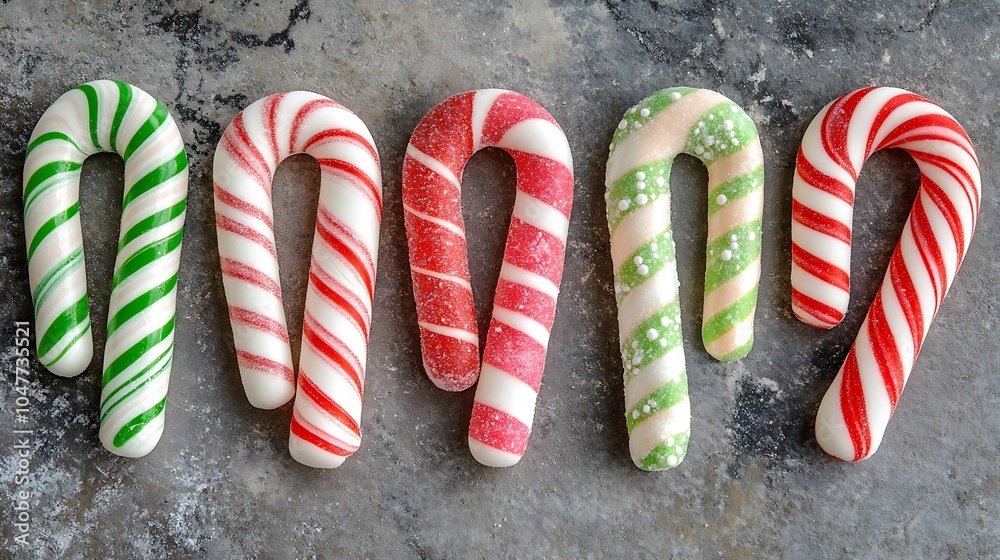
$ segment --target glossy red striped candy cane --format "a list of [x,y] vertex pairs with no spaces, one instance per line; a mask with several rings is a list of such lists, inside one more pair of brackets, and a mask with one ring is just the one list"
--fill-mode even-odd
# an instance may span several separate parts
[[[476,460],[490,466],[509,466],[518,462],[527,446],[561,279],[573,190],[572,156],[565,136],[552,116],[533,100],[512,91],[486,89],[455,95],[433,108],[416,127],[408,146],[403,169],[403,199],[410,260],[425,369],[436,386],[453,391],[465,390],[479,379],[469,432],[469,446]],[[462,171],[472,154],[484,147],[501,147],[513,157],[517,170],[517,192],[480,373],[478,332],[469,275],[465,230],[460,201]]]
[[[301,463],[320,468],[336,467],[357,450],[360,440],[360,420],[381,214],[381,169],[375,143],[362,120],[340,104],[314,93],[297,91],[272,95],[257,101],[234,118],[218,144],[214,166],[216,220],[222,271],[240,371],[247,397],[254,406],[268,409],[280,406],[296,395],[288,446],[293,457]],[[307,153],[318,161],[322,175],[306,299],[298,380],[295,388],[274,240],[271,183],[276,166],[289,155]]]
[[978,160],[968,135],[949,113],[920,96],[896,88],[876,87],[859,90],[837,99],[821,111],[808,127],[799,152],[793,188],[792,259],[792,301],[795,314],[807,324],[827,329],[839,323],[847,309],[849,296],[850,246],[855,183],[864,162],[876,150],[901,147],[915,159],[921,174],[921,187],[879,291],[843,366],[821,403],[816,422],[816,437],[824,451],[842,460],[857,461],[871,456],[877,449],[929,327],[969,246],[980,205],[981,186]]

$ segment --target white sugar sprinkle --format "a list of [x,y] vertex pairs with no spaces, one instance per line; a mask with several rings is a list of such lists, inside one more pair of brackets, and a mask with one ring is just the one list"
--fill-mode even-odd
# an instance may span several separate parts
[[650,406],[648,404],[644,404],[642,408],[642,412],[645,414],[648,414],[651,410]]
[[641,206],[647,203],[648,199],[647,195],[640,193],[635,198],[636,205],[637,204]]
[[674,437],[669,437],[666,442],[668,446],[674,446],[675,442],[675,441]]
[[660,322],[662,326],[666,326],[670,324],[670,318],[666,316],[663,316],[660,321]]
[[641,180],[636,183],[636,188],[639,190],[644,190],[646,186],[646,183],[643,181]]
[[668,455],[667,462],[668,466],[675,466],[677,463],[677,459],[674,455],[670,455],[669,457]]
[[651,329],[647,330],[646,335],[649,340],[654,340],[659,337],[659,333],[656,329],[650,328]]
[[730,240],[733,241],[737,241],[738,238],[736,234],[732,234],[730,237]]
[[618,126],[619,129],[624,129],[626,128],[628,124],[626,120],[622,119],[624,120],[621,120]]
[[639,345],[638,341],[633,341],[632,343],[632,347],[633,349],[637,349]]
[[665,183],[665,179],[661,176],[659,177],[657,177],[656,181],[658,186],[662,187]]
[[726,249],[727,250],[723,250],[720,257],[723,262],[731,260],[732,256],[732,252],[730,250]]
[[751,241],[756,239],[756,233],[752,231],[750,232],[749,232],[747,236],[750,241],[751,239]]
[[676,100],[680,99],[681,95],[681,94],[677,92],[673,92],[669,95],[671,99],[676,101]]
[[640,414],[638,410],[634,410],[632,415],[634,420],[639,418]]
[[730,244],[730,248],[734,251],[738,249],[740,247],[739,246],[738,242],[734,241],[733,240]]
[[737,145],[739,144],[739,140],[736,138],[731,138],[731,142],[733,145]]
[[624,211],[628,209],[630,205],[629,201],[627,200],[621,200],[618,205],[618,207],[620,211]]
[[638,171],[635,175],[637,180],[642,181],[646,178],[646,174],[642,171]]
[[668,343],[666,339],[660,339],[659,341],[659,345],[662,347],[665,347]]
[[642,264],[643,263],[643,259],[641,256],[637,256],[633,259],[633,263],[637,266]]
[[734,126],[734,125],[733,121],[727,119],[723,121],[723,127],[726,131],[733,130]]
[[656,251],[658,248],[658,244],[655,242],[654,242],[650,244],[650,248],[654,251]]
[[641,276],[645,276],[649,273],[649,269],[647,265],[644,264],[637,267],[637,273]]
[[728,200],[725,194],[719,194],[716,199],[717,204],[721,206],[722,205],[726,204],[727,200]]
[[695,147],[695,152],[698,154],[703,154],[705,151],[704,147],[700,145],[699,145]]
[[643,117],[648,117],[650,113],[650,111],[648,108],[644,108],[640,111],[640,115]]

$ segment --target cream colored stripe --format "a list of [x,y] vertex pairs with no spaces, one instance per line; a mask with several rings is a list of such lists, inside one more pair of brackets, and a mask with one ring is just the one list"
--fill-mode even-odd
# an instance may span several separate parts
[[537,290],[555,299],[556,299],[559,293],[559,287],[546,277],[516,266],[504,260],[500,271],[499,278]]
[[762,165],[763,161],[762,149],[759,136],[739,151],[730,155],[714,161],[708,168],[708,187],[709,191],[724,183],[754,171]]
[[678,381],[685,368],[685,358],[682,346],[677,346],[640,369],[630,381],[624,387],[625,399],[625,410],[630,412],[638,402],[650,395],[664,385]]
[[657,446],[670,437],[679,435],[689,431],[690,427],[690,400],[686,398],[675,405],[650,416],[637,424],[631,432],[629,440],[630,454],[634,462],[639,463]]
[[544,325],[524,314],[495,305],[492,315],[493,319],[509,327],[519,331],[532,338],[544,347],[547,346],[550,334],[548,328]]
[[475,396],[475,401],[505,412],[524,424],[530,429],[533,423],[537,393],[533,388],[522,380],[484,361]]
[[473,98],[473,103],[470,126],[471,124],[473,143],[473,151],[479,150],[482,146],[481,142],[483,125],[496,99],[507,91],[500,89],[483,89],[475,92]]
[[752,338],[753,334],[753,323],[754,315],[752,312],[748,317],[723,334],[713,341],[707,341],[706,345],[706,349],[711,356],[718,358],[724,357],[739,348]]
[[670,198],[667,194],[656,198],[645,205],[627,215],[619,221],[611,235],[611,251],[614,269],[618,270],[624,261],[631,256],[634,252],[670,227]]
[[569,219],[560,211],[554,207],[522,191],[517,191],[513,212],[513,216],[555,237],[565,244],[568,233]]
[[620,338],[623,343],[641,323],[676,299],[678,291],[676,266],[674,262],[669,262],[653,275],[634,288],[623,298],[619,307],[619,322]]
[[708,216],[708,243],[710,244],[737,226],[747,224],[762,217],[763,203],[763,190],[757,190],[737,199],[727,201],[720,209]]
[[704,317],[707,321],[713,316],[737,302],[742,297],[751,291],[758,284],[760,273],[760,259],[758,258],[737,275],[729,279],[706,295],[704,303]]
[[512,149],[541,156],[559,162],[572,173],[573,167],[572,155],[565,135],[559,127],[548,120],[533,118],[519,122],[506,131],[501,139],[497,142],[496,146],[501,148]]

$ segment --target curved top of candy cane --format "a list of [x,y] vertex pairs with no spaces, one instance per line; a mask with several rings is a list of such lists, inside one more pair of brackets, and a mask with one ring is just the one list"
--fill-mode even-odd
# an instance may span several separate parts
[[792,289],[793,311],[799,319],[816,327],[831,328],[841,321],[848,307],[850,280],[850,251],[855,184],[864,162],[876,151],[887,148],[902,148],[914,158],[922,176],[922,188],[943,204],[940,219],[926,222],[936,235],[947,232],[953,239],[954,250],[937,255],[941,284],[935,291],[943,298],[942,286],[948,286],[968,247],[980,205],[981,186],[978,159],[969,137],[957,121],[939,106],[917,95],[901,89],[886,87],[870,87],[844,95],[822,109],[807,129],[798,155],[793,183],[793,250]]
[[[173,231],[164,249],[171,250],[179,246],[187,191],[187,160],[182,138],[170,114],[156,99],[135,86],[118,81],[100,80],[80,85],[59,97],[43,114],[30,137],[24,168],[24,217],[28,250],[30,287],[34,298],[38,335],[38,357],[50,371],[64,377],[81,373],[90,362],[93,353],[79,217],[79,177],[84,159],[99,152],[117,152],[124,160],[124,196],[115,285],[127,290],[142,283],[128,282],[132,271],[150,264],[161,252],[147,245],[163,227]],[[116,325],[135,315],[131,305],[118,316],[113,304],[109,321],[109,340]]]
[[[365,295],[354,302],[367,334],[375,277],[378,229],[367,226],[380,220],[382,188],[379,159],[373,138],[363,121],[347,108],[326,97],[312,92],[296,91],[271,95],[253,103],[234,118],[219,141],[214,162],[217,231],[227,297],[241,374],[248,398],[255,407],[276,409],[294,396],[293,375],[274,239],[271,182],[278,164],[290,155],[305,153],[316,158],[321,168],[320,207],[317,223],[317,237],[336,244],[348,262],[344,266],[330,267],[343,277],[331,280],[347,286],[350,292]],[[337,208],[336,216],[322,209]]]
[[[403,204],[406,212],[411,264],[426,371],[436,386],[453,391],[466,389],[477,381],[479,368],[479,338],[472,297],[460,196],[462,171],[473,154],[484,147],[499,147],[512,155],[517,169],[517,195],[500,279],[537,301],[531,308],[541,310],[533,317],[501,312],[538,342],[544,354],[561,277],[573,192],[573,162],[567,138],[553,117],[538,103],[519,93],[498,89],[486,89],[456,94],[436,106],[422,119],[412,134],[403,167]],[[532,369],[531,377],[540,377],[541,371]]]

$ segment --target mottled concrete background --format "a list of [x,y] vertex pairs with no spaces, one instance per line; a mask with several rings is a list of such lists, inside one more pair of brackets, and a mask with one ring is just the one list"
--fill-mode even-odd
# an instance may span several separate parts
[[[1000,557],[1000,397],[998,316],[997,127],[1000,122],[1000,17],[993,1],[817,2],[714,0],[627,2],[456,1],[268,2],[36,2],[3,0],[0,13],[0,290],[3,295],[0,352],[5,386],[0,403],[0,500],[4,558],[650,557],[803,558],[866,557]],[[175,358],[164,438],[151,455],[135,461],[104,452],[98,441],[99,359],[78,379],[58,379],[32,361],[30,483],[15,485],[14,320],[31,320],[20,202],[21,166],[28,136],[43,110],[68,88],[101,77],[134,83],[163,101],[182,129],[191,162],[190,204],[182,263]],[[385,208],[361,450],[337,471],[318,471],[298,465],[286,451],[290,406],[270,412],[250,408],[240,387],[215,247],[210,160],[222,130],[239,109],[270,92],[309,89],[342,101],[367,121],[383,157]],[[517,468],[491,471],[472,460],[464,441],[474,393],[448,394],[436,390],[422,372],[402,223],[400,171],[407,138],[424,112],[453,93],[484,87],[513,88],[543,103],[566,130],[576,161],[577,189],[563,289],[529,451]],[[919,184],[915,165],[901,153],[877,154],[859,181],[852,309],[844,325],[825,333],[802,325],[789,314],[790,188],[797,145],[811,117],[835,96],[871,84],[898,85],[937,101],[961,121],[980,150],[984,188],[981,220],[970,253],[933,327],[880,451],[862,465],[840,464],[821,453],[811,433],[815,411],[862,321]],[[688,157],[674,167],[675,215],[693,414],[693,437],[686,462],[669,473],[640,473],[628,458],[602,184],[608,143],[623,110],[655,90],[678,84],[717,89],[744,106],[760,127],[767,166],[764,267],[754,351],[735,365],[714,362],[700,344],[706,201],[704,170]],[[465,179],[474,282],[479,309],[489,309],[513,196],[513,163],[499,151],[475,156]],[[279,250],[291,333],[298,333],[318,180],[316,164],[301,155],[280,166],[275,183]],[[122,186],[120,158],[102,154],[84,168],[83,215],[95,337],[103,341]],[[30,490],[30,547],[13,543],[14,497]]]

